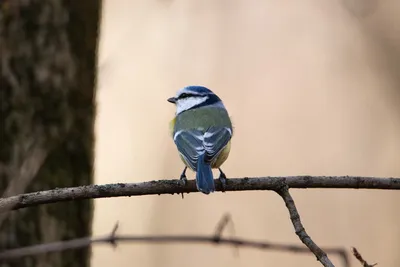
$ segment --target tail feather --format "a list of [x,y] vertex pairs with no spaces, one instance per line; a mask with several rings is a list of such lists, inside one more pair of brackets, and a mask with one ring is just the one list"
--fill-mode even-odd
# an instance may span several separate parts
[[213,175],[211,167],[208,163],[207,165],[204,160],[205,154],[199,156],[197,164],[196,181],[197,189],[203,193],[208,194],[215,191],[215,187]]

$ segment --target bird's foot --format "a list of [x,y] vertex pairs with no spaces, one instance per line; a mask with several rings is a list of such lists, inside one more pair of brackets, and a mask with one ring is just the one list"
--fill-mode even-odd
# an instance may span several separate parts
[[[187,182],[186,171],[187,167],[185,167],[181,175],[180,176],[180,180],[181,184],[183,187],[186,186]],[[184,198],[184,194],[183,192],[181,193],[182,199]]]
[[219,179],[221,183],[221,191],[224,192],[225,192],[225,191],[227,180],[225,173],[220,169],[222,168],[219,168],[220,174]]
[[184,186],[188,183],[187,182],[186,171],[187,167],[185,167],[181,175],[180,176],[180,181],[183,187]]

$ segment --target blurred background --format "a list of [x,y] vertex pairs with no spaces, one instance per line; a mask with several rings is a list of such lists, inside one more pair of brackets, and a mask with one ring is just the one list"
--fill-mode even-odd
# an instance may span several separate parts
[[[400,177],[400,2],[396,0],[305,0],[301,1],[209,0],[93,0],[77,1],[55,0],[0,0],[0,197],[4,198],[24,193],[72,186],[178,178],[184,168],[167,128],[176,108],[166,100],[186,85],[202,85],[210,88],[222,98],[232,118],[235,132],[230,156],[222,168],[229,177],[308,175],[349,175],[383,177]],[[207,196],[202,194],[150,196],[71,201],[35,206],[7,213],[0,207],[0,267],[43,267],[174,266],[320,266],[313,255],[193,244],[164,244],[124,243],[114,248],[108,244],[20,258],[4,263],[1,258],[10,249],[83,237],[108,235],[118,220],[119,234],[148,235],[210,235],[224,214],[230,214],[233,221],[223,235],[275,243],[302,245],[294,231],[285,204],[275,192],[217,192]],[[387,267],[400,267],[400,196],[398,192],[383,190],[293,190],[292,194],[307,232],[320,247],[357,248],[368,262]],[[335,266],[342,266],[341,258],[330,254]],[[361,266],[352,256],[352,266]],[[189,180],[194,178],[194,172],[188,172]]]
[[[103,5],[98,67],[97,114],[95,129],[95,183],[133,182],[178,178],[183,167],[168,131],[168,124],[174,115],[174,107],[165,100],[186,85],[205,85],[222,98],[232,117],[235,129],[230,157],[222,167],[229,177],[303,175],[349,175],[387,177],[400,177],[400,2],[396,0],[378,1],[345,0],[335,1],[308,0],[294,1],[136,0],[104,0]],[[120,224],[120,234],[210,234],[223,214],[230,213],[234,222],[235,236],[281,243],[299,244],[283,202],[273,191],[184,195],[184,199],[176,195],[99,199],[94,201],[93,235],[108,234],[117,220]],[[311,237],[319,246],[357,247],[369,263],[379,262],[379,266],[395,267],[400,265],[400,195],[394,191],[352,190],[291,190],[305,227]],[[115,249],[108,245],[93,246],[91,264],[96,267],[115,266],[320,266],[314,256],[240,248],[237,256],[233,248],[207,245],[121,244]],[[331,259],[340,267],[340,259],[332,254]],[[194,173],[188,172],[189,179],[193,179]],[[354,267],[360,264],[351,258]]]

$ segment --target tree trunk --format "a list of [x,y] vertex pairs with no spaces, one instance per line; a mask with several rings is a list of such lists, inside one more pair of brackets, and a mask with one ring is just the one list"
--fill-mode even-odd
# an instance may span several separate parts
[[[95,0],[76,1],[58,0],[0,0],[0,7],[0,132],[0,195],[7,196],[28,192],[62,187],[92,184],[93,152],[94,143],[93,130],[95,107],[94,95],[98,32],[101,10],[101,1]],[[91,200],[86,200],[38,206],[0,215],[0,250],[70,239],[90,235],[93,206]],[[0,263],[1,267],[9,266],[28,267],[89,266],[90,248],[81,249],[24,258],[5,263]]]

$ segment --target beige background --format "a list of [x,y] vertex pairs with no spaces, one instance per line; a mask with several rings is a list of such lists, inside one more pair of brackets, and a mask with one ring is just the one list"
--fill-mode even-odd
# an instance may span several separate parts
[[[233,119],[235,130],[231,154],[223,169],[231,177],[279,175],[331,175],[400,176],[400,26],[400,4],[399,0],[375,1],[360,1],[304,0],[300,1],[212,0],[106,0],[104,4],[99,66],[98,115],[96,126],[96,183],[133,182],[178,177],[183,167],[168,132],[168,123],[174,114],[174,107],[165,100],[183,86],[197,84],[208,86],[223,99]],[[141,234],[211,234],[219,218],[226,212],[232,213],[236,236],[282,243],[300,243],[295,234],[281,199],[274,192],[238,192],[212,195],[190,194],[183,199],[175,195],[103,199],[95,200],[94,236],[108,233],[116,221],[120,221],[120,233]],[[399,192],[352,190],[293,190],[293,194],[307,231],[320,246],[357,247],[371,263],[378,262],[379,266],[392,267],[400,266],[400,196]],[[169,245],[121,244],[114,250],[109,246],[95,246],[93,250],[92,267],[120,266],[320,266],[313,256],[241,248],[237,257],[233,248],[201,245]],[[332,256],[336,266],[340,266],[339,258]]]

